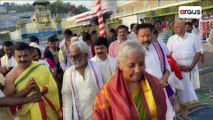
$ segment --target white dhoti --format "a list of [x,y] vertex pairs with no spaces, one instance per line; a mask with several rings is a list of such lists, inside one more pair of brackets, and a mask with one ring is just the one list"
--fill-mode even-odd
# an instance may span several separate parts
[[191,71],[191,79],[190,79],[194,89],[196,89],[200,88],[199,72],[198,67],[196,64],[195,68]]
[[175,114],[173,107],[169,99],[165,88],[164,89],[165,94],[166,98],[167,110],[166,116],[166,120],[172,120],[174,118]]
[[181,80],[181,82],[183,86],[183,90],[178,92],[178,97],[180,104],[185,105],[195,102],[199,101],[198,100],[197,96],[195,92],[192,83],[191,85],[190,76],[190,72],[182,72],[183,78],[185,79]]

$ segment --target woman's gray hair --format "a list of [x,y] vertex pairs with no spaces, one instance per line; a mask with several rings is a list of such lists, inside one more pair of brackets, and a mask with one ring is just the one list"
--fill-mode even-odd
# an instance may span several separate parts
[[76,48],[80,49],[81,54],[82,53],[84,53],[88,54],[89,50],[89,48],[87,44],[85,42],[81,41],[76,41],[70,45],[69,48],[71,52],[72,49],[76,49]]
[[126,60],[128,54],[134,51],[137,51],[139,55],[140,53],[144,55],[144,56],[146,55],[146,51],[145,49],[140,42],[133,40],[135,41],[131,40],[133,41],[127,40],[129,41],[126,41],[120,44],[118,48],[117,57],[116,56],[117,61],[125,61],[125,58]]

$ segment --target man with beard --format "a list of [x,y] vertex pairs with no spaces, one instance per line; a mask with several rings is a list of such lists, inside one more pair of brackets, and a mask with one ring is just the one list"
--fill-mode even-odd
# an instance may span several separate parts
[[88,59],[88,54],[89,48],[85,42],[79,41],[77,41],[70,45],[70,54],[71,60],[73,65],[66,70],[64,74],[63,80],[62,91],[62,96],[63,110],[64,120],[73,120],[71,119],[78,120],[88,120],[92,119],[93,105],[94,100],[97,93],[99,91],[103,84],[102,77],[100,70],[97,64],[93,62]]
[[116,57],[117,51],[117,49],[119,45],[120,44],[125,41],[127,41],[128,29],[128,27],[124,25],[119,25],[117,29],[118,38],[119,39],[115,41],[110,44],[109,49],[109,55],[113,57]]
[[168,86],[167,81],[170,74],[170,68],[164,52],[160,46],[159,44],[151,44],[152,36],[152,29],[150,24],[142,23],[144,24],[141,24],[137,25],[136,29],[136,33],[139,41],[145,48],[147,51],[145,58],[145,66],[146,66],[145,70],[152,75],[158,78],[159,80],[159,85],[164,88],[164,91],[167,92],[166,99],[167,107],[166,120],[171,120],[174,118],[175,114],[172,107],[171,103],[169,100],[168,95],[169,97],[172,96],[174,94],[172,90],[173,89],[166,90],[167,84]]
[[[18,117],[22,120],[39,120],[43,119],[50,120],[57,120],[61,118],[59,114],[60,107],[58,91],[57,85],[51,74],[50,70],[47,67],[40,63],[31,61],[31,53],[29,45],[25,43],[21,42],[17,42],[15,45],[15,51],[14,56],[15,54],[15,60],[17,61],[18,65],[8,73],[5,79],[5,85],[4,92],[6,96],[11,96],[16,94],[17,93],[21,96],[26,97],[30,96],[34,93],[41,93],[42,95],[42,100],[39,101],[21,105],[19,108],[18,113]],[[32,87],[33,88],[28,90],[24,90],[29,83],[33,85]]]
[[107,38],[103,37],[99,37],[93,42],[94,46],[95,54],[96,54],[91,60],[97,63],[98,63],[99,66],[101,70],[103,77],[104,83],[106,82],[115,71],[117,67],[117,64],[115,58],[111,57],[112,56],[107,55],[108,43]]

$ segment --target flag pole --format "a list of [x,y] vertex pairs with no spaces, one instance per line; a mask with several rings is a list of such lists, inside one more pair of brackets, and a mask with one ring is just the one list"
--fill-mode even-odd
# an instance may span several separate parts
[[101,4],[101,0],[97,0],[96,2],[97,12],[98,19],[99,29],[99,36],[105,36],[104,22],[102,12]]

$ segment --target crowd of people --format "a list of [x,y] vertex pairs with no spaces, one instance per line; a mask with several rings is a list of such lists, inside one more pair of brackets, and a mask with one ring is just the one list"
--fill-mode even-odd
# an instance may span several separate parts
[[56,34],[48,37],[47,47],[43,48],[39,46],[39,40],[36,36],[29,37],[29,43],[19,42],[4,41],[3,46],[3,54],[1,58],[0,77],[0,120],[10,120],[14,119],[25,120],[101,120],[174,120],[179,105],[183,110],[183,117],[187,119],[189,106],[199,101],[194,90],[200,88],[198,68],[198,61],[202,58],[203,50],[200,37],[193,32],[193,24],[179,20],[174,23],[174,33],[163,29],[161,21],[154,22],[154,25],[146,23],[139,24],[135,23],[130,26],[131,33],[126,25],[120,25],[115,29],[110,29],[105,37],[98,36],[97,31],[87,32],[83,32],[81,36],[77,37],[71,30],[67,29],[63,32],[64,39],[60,42]]

